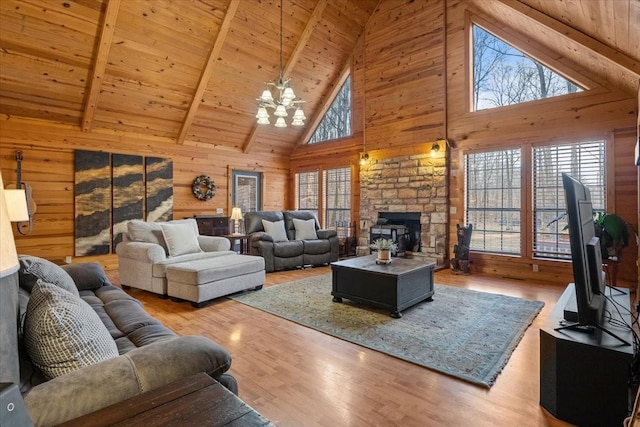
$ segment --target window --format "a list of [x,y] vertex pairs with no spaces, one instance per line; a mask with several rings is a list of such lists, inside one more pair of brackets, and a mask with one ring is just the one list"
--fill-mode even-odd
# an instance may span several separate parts
[[521,52],[480,27],[473,24],[473,106],[475,111],[515,104],[582,91],[583,88],[561,76],[544,65]]
[[521,149],[506,150],[465,155],[465,174],[466,178],[465,205],[465,216],[467,224],[473,224],[473,230],[470,248],[475,251],[519,255],[521,251]]
[[318,217],[319,209],[319,182],[318,180],[319,174],[318,170],[313,172],[308,172],[296,174],[297,204],[297,209],[302,210],[308,210],[314,212]]
[[231,184],[232,190],[232,206],[241,208],[242,213],[262,210],[262,198],[261,194],[262,182],[262,173],[256,172],[236,170],[232,170],[232,180]]
[[347,167],[348,168],[331,169],[324,171],[325,193],[325,226],[329,228],[346,227],[351,221],[351,168]]
[[313,144],[319,142],[337,139],[351,135],[351,81],[350,76],[348,76],[322,119],[309,140],[307,144]]
[[533,201],[534,205],[533,232],[533,256],[556,259],[571,259],[569,238],[566,218],[564,218],[566,204],[562,184],[561,173],[565,172],[586,185],[590,191],[594,210],[604,212],[606,204],[606,171],[605,166],[606,162],[605,141],[599,140],[570,144],[537,147],[533,149]]

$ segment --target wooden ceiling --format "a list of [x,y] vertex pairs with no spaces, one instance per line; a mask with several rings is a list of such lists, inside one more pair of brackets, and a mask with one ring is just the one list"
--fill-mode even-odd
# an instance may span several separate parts
[[[256,100],[266,82],[277,79],[280,67],[280,0],[0,0],[0,113],[79,126],[85,131],[125,133],[180,144],[195,144],[248,152],[257,140],[262,150],[290,154],[307,129],[255,126]],[[595,1],[587,0],[467,0],[480,11],[527,34],[534,41],[574,61],[617,88],[635,96],[640,78],[640,0]],[[379,1],[403,3],[412,0],[283,0],[283,66],[298,96],[305,100],[304,109],[309,124],[322,108],[338,80]]]

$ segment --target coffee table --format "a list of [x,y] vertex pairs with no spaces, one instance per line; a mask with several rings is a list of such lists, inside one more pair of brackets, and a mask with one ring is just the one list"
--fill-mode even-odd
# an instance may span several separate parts
[[343,297],[352,301],[391,310],[390,317],[401,318],[401,311],[422,301],[432,301],[434,293],[434,286],[433,282],[435,263],[419,259],[399,258],[393,258],[391,264],[381,265],[376,264],[376,255],[369,255],[335,262],[331,263],[332,275],[332,293],[334,302],[342,302]]
[[275,427],[275,425],[205,373],[199,373],[147,392],[59,425],[62,427],[104,427],[116,425],[120,427],[167,427],[180,425],[222,427]]

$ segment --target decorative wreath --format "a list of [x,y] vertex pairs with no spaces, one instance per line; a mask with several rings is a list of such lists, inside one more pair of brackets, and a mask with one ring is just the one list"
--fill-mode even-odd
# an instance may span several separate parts
[[215,194],[216,190],[215,183],[211,180],[209,176],[199,175],[193,182],[192,187],[192,191],[194,195],[197,199],[202,201],[206,201],[212,198]]

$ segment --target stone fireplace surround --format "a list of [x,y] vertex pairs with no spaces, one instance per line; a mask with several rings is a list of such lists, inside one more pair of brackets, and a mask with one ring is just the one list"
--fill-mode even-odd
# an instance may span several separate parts
[[447,248],[448,187],[444,152],[440,152],[433,158],[429,151],[424,154],[411,154],[379,159],[373,152],[368,163],[360,168],[360,219],[361,231],[359,235],[359,253],[368,253],[368,243],[370,227],[375,224],[380,212],[420,213],[420,251],[414,254],[436,259],[438,267],[444,264]]

